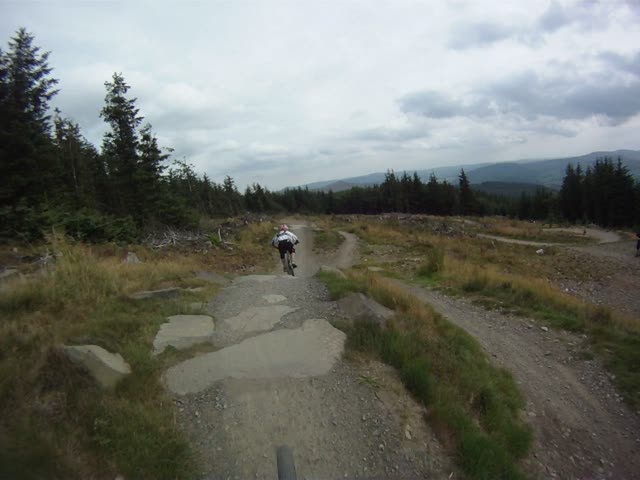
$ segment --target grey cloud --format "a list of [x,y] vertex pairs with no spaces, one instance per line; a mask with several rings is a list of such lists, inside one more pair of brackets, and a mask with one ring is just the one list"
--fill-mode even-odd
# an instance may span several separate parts
[[440,119],[458,116],[485,116],[490,114],[489,104],[484,101],[476,99],[470,103],[465,103],[459,100],[453,99],[444,94],[434,91],[421,91],[405,95],[399,99],[401,109],[404,113],[415,114],[430,118]]
[[52,102],[52,105],[60,108],[62,116],[70,118],[81,126],[82,131],[94,129],[105,122],[99,117],[104,97],[104,91],[89,88],[70,90],[62,89]]
[[564,27],[575,25],[584,30],[589,30],[596,29],[602,30],[606,29],[611,19],[609,13],[618,9],[619,5],[614,2],[601,2],[597,0],[581,0],[574,4],[564,5],[555,0],[553,0],[549,5],[547,9],[538,19],[535,25],[535,33],[552,33]]
[[326,146],[320,148],[315,151],[315,155],[327,157],[342,156],[350,156],[361,153],[361,150],[356,148],[350,147],[342,147]]
[[577,129],[573,129],[561,126],[551,121],[547,124],[540,124],[526,130],[530,131],[545,134],[560,136],[567,138],[571,138],[576,137],[579,132]]
[[640,3],[637,2],[637,0],[625,0],[625,2],[629,8],[630,8],[631,12],[640,17]]
[[541,16],[535,19],[531,25],[509,26],[493,22],[462,23],[455,25],[450,33],[448,46],[456,50],[461,50],[486,46],[512,38],[526,45],[533,46],[541,44],[546,34],[551,34],[564,27],[575,24],[585,29],[592,29],[596,23],[601,30],[610,22],[606,14],[607,4],[600,4],[596,1],[585,0],[574,5],[564,6],[557,1],[553,0]]
[[242,159],[235,163],[224,167],[224,172],[234,173],[232,174],[250,172],[268,172],[281,167],[286,164],[286,158],[272,159],[266,159],[254,157],[247,155],[242,158]]
[[495,85],[486,90],[487,99],[495,103],[502,112],[515,113],[531,118],[540,115],[546,115],[562,119],[582,119],[595,115],[607,116],[613,124],[622,123],[640,112],[640,82],[624,85],[617,84],[599,85],[582,84],[576,79],[557,79],[542,81],[532,71]]
[[474,102],[466,103],[433,91],[412,93],[401,98],[399,102],[403,112],[438,119],[460,116],[475,117],[485,117],[499,115],[517,115],[531,121],[540,116],[547,116],[560,119],[583,119],[595,115],[606,116],[614,125],[624,122],[640,112],[640,81],[624,84],[581,84],[581,79],[558,77],[542,81],[534,72],[526,72],[473,92]]
[[486,22],[481,23],[463,24],[456,25],[451,33],[448,45],[452,48],[459,50],[489,45],[510,37],[516,32],[513,28],[494,23]]
[[272,172],[276,170],[290,170],[300,166],[304,166],[316,157],[314,152],[299,151],[293,152],[286,151],[278,152],[264,152],[256,151],[256,147],[249,145],[245,145],[240,148],[233,160],[227,161],[223,171],[235,174],[263,172]]
[[599,58],[609,66],[617,70],[629,73],[640,77],[640,51],[639,51],[629,58],[613,52],[604,52],[599,55]]
[[547,32],[553,32],[572,22],[572,18],[568,16],[564,8],[556,1],[552,1],[549,5],[547,9],[539,19],[538,18],[537,25],[538,29]]
[[409,126],[411,127],[399,128],[377,127],[362,130],[354,134],[353,138],[357,140],[370,141],[379,141],[402,142],[428,137],[428,133],[425,129],[415,126]]
[[[584,84],[579,78],[570,78],[558,77],[550,79],[541,79],[535,72],[526,72],[471,92],[472,103],[454,99],[438,92],[430,91],[417,92],[406,95],[399,100],[402,111],[407,114],[415,114],[435,119],[442,119],[463,116],[480,119],[490,117],[518,120],[531,124],[526,128],[542,133],[550,133],[567,137],[575,136],[575,131],[565,126],[553,124],[553,120],[580,120],[595,116],[605,117],[611,125],[618,125],[640,113],[640,81],[629,83]],[[550,124],[541,124],[538,120],[544,117],[550,118]]]
[[210,110],[199,112],[191,112],[187,110],[183,110],[177,105],[174,109],[157,112],[146,115],[145,121],[151,123],[154,127],[162,130],[171,129],[183,131],[196,129],[219,130],[230,126],[233,120],[223,111]]

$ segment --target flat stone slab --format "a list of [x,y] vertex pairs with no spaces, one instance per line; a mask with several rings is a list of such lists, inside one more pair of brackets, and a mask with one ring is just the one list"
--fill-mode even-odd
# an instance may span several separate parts
[[78,346],[64,346],[63,351],[70,360],[79,365],[84,369],[104,388],[113,388],[122,378],[131,373],[131,369],[120,354],[113,354],[101,347],[96,345],[80,345]]
[[183,395],[203,391],[218,381],[229,377],[250,379],[292,377],[297,378],[323,375],[328,373],[342,355],[346,335],[323,319],[308,319],[299,329],[282,329],[249,338],[238,344],[184,361],[167,370],[163,378],[167,386],[174,394]]
[[196,278],[204,280],[221,285],[226,285],[230,283],[229,279],[215,272],[207,271],[198,271],[196,274]]
[[273,294],[269,295],[263,295],[262,298],[267,301],[267,303],[271,304],[275,304],[283,302],[287,300],[285,296],[281,295]]
[[165,299],[176,298],[181,295],[182,289],[177,287],[170,287],[170,288],[148,291],[143,291],[139,292],[129,295],[129,298],[138,300],[139,299],[160,298]]
[[234,279],[234,283],[242,283],[254,281],[257,282],[268,282],[279,277],[276,275],[249,275],[245,276],[241,276]]
[[154,348],[153,353],[157,355],[163,352],[167,346],[171,346],[177,349],[185,349],[199,343],[209,342],[214,330],[214,323],[212,317],[205,315],[177,315],[168,317],[169,322],[162,324],[159,331],[156,336],[153,343]]
[[232,330],[248,332],[264,331],[269,330],[274,327],[277,323],[281,321],[282,317],[287,314],[298,310],[285,305],[272,305],[274,306],[251,307],[245,310],[235,317],[231,317],[224,320],[225,322]]
[[351,321],[373,321],[385,328],[387,320],[395,315],[394,311],[378,303],[374,300],[361,293],[353,293],[337,301],[337,304],[340,314]]

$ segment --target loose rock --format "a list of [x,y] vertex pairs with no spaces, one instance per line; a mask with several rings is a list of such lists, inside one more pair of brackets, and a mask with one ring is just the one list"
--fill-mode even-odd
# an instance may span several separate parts
[[83,345],[79,346],[64,346],[63,351],[70,360],[79,365],[91,374],[92,377],[104,388],[113,388],[123,378],[131,373],[131,369],[120,354],[112,354],[101,347],[96,345]]
[[168,318],[168,323],[162,324],[153,342],[154,349],[153,354],[157,355],[163,352],[167,346],[171,346],[177,349],[185,349],[199,343],[209,342],[214,330],[214,323],[212,317],[205,315],[177,315]]

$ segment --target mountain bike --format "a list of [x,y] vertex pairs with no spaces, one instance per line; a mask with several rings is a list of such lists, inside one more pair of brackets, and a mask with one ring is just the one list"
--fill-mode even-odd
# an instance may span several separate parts
[[292,276],[295,276],[295,273],[292,260],[291,255],[289,252],[285,252],[285,264],[287,268],[287,273]]
[[293,451],[291,447],[284,445],[278,447],[276,452],[277,460],[278,480],[297,480],[297,476],[293,456]]

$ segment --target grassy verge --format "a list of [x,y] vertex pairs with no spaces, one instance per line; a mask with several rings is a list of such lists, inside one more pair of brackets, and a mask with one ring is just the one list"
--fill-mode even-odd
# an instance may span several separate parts
[[479,233],[485,233],[498,236],[522,240],[538,242],[563,243],[572,244],[583,244],[596,243],[593,239],[579,233],[578,229],[576,233],[565,231],[544,228],[542,224],[532,223],[524,221],[512,220],[505,224],[504,220],[498,221],[489,219],[484,221],[486,228],[479,230]]
[[347,334],[347,348],[369,353],[397,368],[404,383],[410,392],[428,407],[428,419],[442,441],[455,455],[461,467],[472,479],[519,479],[524,477],[518,466],[518,460],[528,452],[532,438],[530,430],[520,419],[520,410],[523,406],[523,400],[512,377],[506,370],[497,368],[489,362],[478,343],[469,335],[443,318],[414,297],[403,292],[379,276],[351,273],[346,280],[327,272],[319,276],[328,286],[334,299],[353,291],[364,291],[383,304],[399,312],[384,330],[374,323],[358,322],[352,327],[345,327]]
[[344,238],[337,231],[333,230],[322,229],[314,232],[314,249],[323,252],[335,252],[340,246],[344,242]]
[[614,313],[608,308],[586,303],[560,291],[546,280],[505,273],[490,264],[479,268],[446,255],[442,264],[431,269],[429,260],[417,273],[418,279],[429,284],[444,287],[455,294],[470,295],[489,308],[496,307],[509,309],[514,313],[539,319],[554,327],[576,332],[587,333],[594,350],[603,361],[606,368],[615,375],[614,382],[629,404],[636,408],[640,408],[640,329],[636,321]]
[[[171,355],[151,356],[152,342],[159,326],[167,316],[187,312],[189,302],[202,301],[216,289],[193,277],[193,272],[203,268],[199,256],[189,257],[136,250],[145,263],[128,265],[122,263],[119,255],[95,254],[98,249],[57,241],[50,247],[59,254],[53,266],[28,280],[15,282],[0,293],[0,407],[4,413],[0,421],[0,478],[30,479],[43,478],[61,479],[114,477],[118,474],[137,479],[185,479],[194,477],[196,461],[182,433],[176,428],[172,402],[160,384],[159,376],[173,359]],[[96,344],[112,352],[120,353],[131,366],[133,373],[120,382],[114,391],[99,389],[90,378],[67,360],[59,348],[64,345]],[[186,293],[176,301],[132,301],[127,296],[138,290],[158,288],[171,285],[184,287],[205,286],[204,292]],[[238,249],[251,248],[241,244]]]
[[[386,265],[398,265],[396,273],[425,285],[444,289],[453,294],[469,296],[487,307],[505,309],[515,313],[539,319],[554,327],[587,334],[595,354],[615,376],[614,383],[627,402],[635,409],[640,408],[640,324],[637,319],[629,318],[602,306],[595,306],[560,291],[551,279],[557,276],[585,280],[592,279],[588,261],[582,261],[577,252],[545,247],[545,255],[535,255],[535,247],[504,244],[458,234],[452,236],[436,235],[425,230],[421,224],[407,225],[386,222],[360,221],[343,227],[349,229],[366,241],[371,260],[378,262],[388,245],[393,246],[395,259],[387,258]],[[525,225],[521,222],[508,222],[504,228],[515,228],[520,232],[538,227]],[[499,229],[498,220],[491,220],[492,228]],[[420,261],[409,264],[408,259]]]
[[316,276],[327,286],[332,301],[342,298],[350,293],[359,292],[366,293],[367,288],[365,283],[358,277],[343,278],[331,272],[319,271]]

